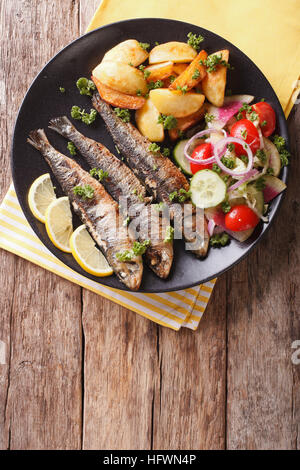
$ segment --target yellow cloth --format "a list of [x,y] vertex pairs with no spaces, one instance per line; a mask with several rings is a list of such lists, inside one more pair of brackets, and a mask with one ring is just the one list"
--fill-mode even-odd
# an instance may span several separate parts
[[[225,0],[158,0],[150,0],[139,2],[128,0],[103,0],[89,26],[88,31],[108,23],[130,18],[147,17],[161,17],[178,19],[196,24],[215,32],[232,42],[246,53],[263,71],[273,86],[278,95],[287,116],[297,95],[295,88],[299,77],[300,41],[300,31],[297,23],[299,0]],[[193,288],[180,291],[160,294],[146,294],[126,292],[106,287],[74,272],[63,264],[48,251],[33,232],[25,218],[17,200],[12,184],[0,207],[0,247],[18,255],[104,297],[114,301],[159,324],[176,330],[185,327],[196,330],[214,287],[215,280]],[[151,38],[145,38],[146,42]]]
[[[299,66],[300,62],[300,25],[299,16],[300,0],[146,0],[139,1],[133,0],[103,0],[90,24],[87,30],[91,30],[109,23],[130,18],[157,17],[175,19],[192,23],[212,31],[230,41],[250,57],[268,78],[278,96],[286,115],[290,112],[293,104],[291,98],[296,96],[293,92],[300,74]],[[145,42],[151,40],[156,38],[145,38]],[[170,39],[172,36],[172,31],[170,31]]]

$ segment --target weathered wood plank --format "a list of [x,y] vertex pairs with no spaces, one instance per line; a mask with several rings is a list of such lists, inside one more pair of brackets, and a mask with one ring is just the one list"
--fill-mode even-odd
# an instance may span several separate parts
[[152,411],[155,377],[158,370],[156,347],[156,337],[157,327],[151,322],[109,301],[104,300],[95,295],[89,293],[84,300],[83,323],[85,336],[84,373],[84,428],[83,449],[151,449],[151,435]]
[[232,270],[228,275],[228,344],[227,447],[231,449],[288,449],[299,448],[300,398],[299,386],[300,366],[293,365],[291,361],[292,350],[291,345],[295,339],[300,339],[300,323],[299,319],[300,295],[297,286],[300,274],[299,262],[300,240],[298,233],[300,220],[299,201],[299,184],[298,177],[300,169],[299,157],[300,143],[299,135],[300,121],[300,109],[298,105],[296,115],[290,119],[290,130],[293,154],[288,189],[286,196],[277,219],[272,228],[256,250],[243,262]]
[[153,434],[153,449],[223,449],[225,445],[225,423],[226,359],[226,280],[224,276],[216,284],[214,294],[201,321],[198,331],[194,332],[184,329],[177,332],[162,328],[159,329],[158,350],[159,354],[160,379],[155,390]]
[[[85,337],[84,374],[84,433],[83,448],[88,449],[151,449],[152,419],[152,411],[155,375],[158,371],[156,347],[157,336],[157,328],[154,324],[123,308],[88,291],[83,291],[83,324]],[[83,34],[99,3],[98,0],[89,1],[81,0],[80,5],[80,20],[81,34]]]
[[[19,258],[1,251],[0,339],[7,343],[7,366],[0,365],[0,447],[17,449],[48,448],[80,448],[81,438],[81,289]],[[17,110],[33,77],[53,54],[78,35],[78,1],[65,0],[58,5],[54,2],[15,0],[0,3],[1,68],[0,86],[1,106],[1,167],[1,199],[7,189],[11,178],[9,167],[9,151],[12,132]],[[58,25],[64,25],[60,35]]]

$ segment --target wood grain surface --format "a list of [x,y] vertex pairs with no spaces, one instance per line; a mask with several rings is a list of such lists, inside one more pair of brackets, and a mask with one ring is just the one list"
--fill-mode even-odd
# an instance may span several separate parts
[[[253,253],[230,272],[219,279],[198,331],[183,330],[176,332],[161,327],[121,307],[2,250],[0,254],[0,340],[6,343],[6,364],[0,364],[0,449],[293,449],[300,449],[300,366],[292,363],[292,342],[300,339],[299,307],[300,247],[299,227],[300,109],[298,105],[289,120],[293,156],[288,190],[279,215],[271,230]],[[0,196],[1,200],[10,185],[9,151],[15,117],[25,92],[35,75],[48,60],[65,45],[84,32],[98,4],[99,0],[2,0],[0,4],[0,125],[1,177]]]

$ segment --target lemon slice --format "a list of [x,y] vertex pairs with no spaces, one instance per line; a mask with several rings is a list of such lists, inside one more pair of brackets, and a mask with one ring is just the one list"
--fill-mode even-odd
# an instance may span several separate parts
[[49,173],[46,173],[37,178],[32,184],[29,190],[28,197],[28,203],[31,211],[36,218],[41,222],[45,223],[45,216],[46,210],[52,201],[56,199],[53,185],[51,181]]
[[70,241],[70,246],[74,257],[78,264],[87,272],[95,276],[103,277],[112,275],[113,271],[100,251],[96,247],[94,241],[86,229],[85,225],[82,225],[76,229],[71,236]]
[[46,231],[50,239],[55,246],[61,250],[65,252],[71,253],[71,249],[69,243],[71,235],[73,231],[72,218],[72,214],[70,209],[70,205],[68,197],[61,197],[51,202],[46,211],[45,218]]

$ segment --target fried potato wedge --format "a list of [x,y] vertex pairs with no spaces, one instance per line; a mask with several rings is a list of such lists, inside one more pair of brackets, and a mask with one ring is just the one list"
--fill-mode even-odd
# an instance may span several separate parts
[[[226,83],[227,69],[225,66],[219,65],[215,71],[207,74],[204,78],[201,83],[203,92],[210,103],[218,107],[223,106],[224,100]],[[229,50],[222,50],[217,52],[212,55],[222,55],[222,59],[228,63],[229,57]]]
[[148,82],[152,81],[163,80],[167,78],[172,75],[173,71],[173,62],[169,61],[157,64],[151,65],[145,68],[145,71],[150,72],[150,73],[146,79]]
[[176,140],[180,137],[180,132],[183,132],[195,125],[198,122],[203,119],[204,116],[206,112],[207,108],[206,104],[204,104],[198,111],[185,117],[181,118],[177,118],[177,127],[169,130],[169,136],[172,141]]
[[111,105],[115,107],[130,109],[136,110],[143,107],[146,101],[143,97],[129,95],[110,88],[100,82],[97,78],[92,76],[92,79],[95,84],[100,95],[102,99]]
[[187,68],[189,64],[187,63],[174,63],[173,68],[173,72],[178,75],[182,74],[186,68]]
[[164,43],[159,45],[155,47],[150,51],[149,58],[149,64],[154,64],[169,61],[180,63],[185,62],[191,62],[195,58],[197,54],[195,50],[189,45],[187,43],[172,41],[173,42]]
[[114,90],[116,90],[126,94],[135,95],[139,91],[143,94],[147,94],[147,84],[143,72],[127,64],[120,62],[107,61],[102,62],[93,70],[92,75],[103,84]]
[[176,91],[172,91],[168,89],[161,88],[159,89],[155,89],[150,91],[150,97],[153,103],[160,113],[168,115],[172,115],[177,118],[185,117],[198,111],[202,106],[205,100],[205,96],[200,94],[190,92],[185,94],[179,93]]
[[162,142],[164,139],[164,129],[163,124],[159,124],[158,121],[160,114],[156,107],[154,105],[150,98],[149,98],[141,109],[137,110],[135,115],[136,121],[137,126],[142,135],[143,135],[153,142]]
[[130,64],[135,67],[143,63],[148,57],[148,52],[143,49],[140,45],[137,40],[133,39],[129,39],[118,44],[107,52],[104,56],[103,61],[107,60],[117,62],[121,62],[125,63],[129,65]]
[[187,87],[187,90],[194,88],[207,74],[205,66],[200,64],[200,61],[206,60],[207,56],[206,51],[202,50],[189,65],[174,81],[169,88],[175,90],[179,87]]

